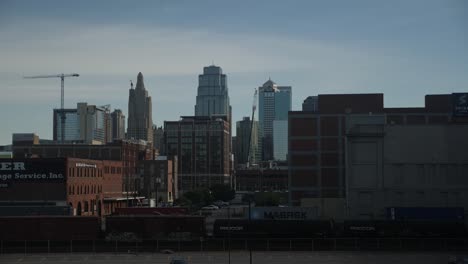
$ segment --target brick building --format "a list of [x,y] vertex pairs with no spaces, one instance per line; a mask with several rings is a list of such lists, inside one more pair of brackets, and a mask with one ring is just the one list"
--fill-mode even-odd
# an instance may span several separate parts
[[164,155],[178,157],[178,183],[179,191],[183,192],[203,187],[209,187],[215,184],[222,184],[231,185],[231,149],[230,126],[226,116],[183,116],[180,121],[164,121]]
[[155,153],[150,143],[139,140],[117,140],[113,142],[103,145],[71,144],[23,144],[19,145],[13,142],[13,156],[16,158],[22,158],[26,157],[35,158],[64,158],[69,157],[96,160],[101,160],[118,161],[122,162],[122,173],[123,177],[122,188],[125,193],[125,197],[129,199],[138,196],[138,187],[140,184],[139,180],[138,161],[143,160],[155,159]]
[[125,205],[118,200],[122,197],[122,161],[105,161],[71,158],[34,158],[32,159],[0,159],[1,168],[0,189],[0,202],[7,202],[12,207],[31,204],[43,204],[59,206],[70,206],[73,215],[106,215],[111,213],[113,209]]

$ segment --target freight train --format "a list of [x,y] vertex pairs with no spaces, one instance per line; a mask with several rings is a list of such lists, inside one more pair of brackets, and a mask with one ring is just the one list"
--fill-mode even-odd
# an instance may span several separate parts
[[370,237],[379,238],[402,237],[427,237],[436,238],[465,237],[467,235],[465,223],[457,221],[441,221],[423,220],[399,221],[389,220],[375,221],[359,220],[339,222],[320,220],[306,220],[302,221],[294,220],[254,220],[250,221],[243,219],[217,219],[214,224],[214,229],[213,233],[215,237],[250,238],[318,238],[341,237]]
[[[135,241],[160,239],[185,241],[196,240],[207,237],[205,216],[171,216],[149,215],[116,215],[106,217],[102,220],[97,217],[50,216],[6,217],[0,217],[0,240],[8,241],[19,240],[23,241],[42,240],[60,241],[69,240],[100,240],[104,239],[125,241],[130,240]],[[380,238],[395,237],[446,238],[467,236],[466,228],[464,222],[458,221],[387,220],[377,221],[365,221],[361,220],[338,222],[322,220],[278,220],[218,219],[214,221],[212,236],[216,238],[237,238],[241,239],[258,238],[322,238],[345,237],[367,237]]]

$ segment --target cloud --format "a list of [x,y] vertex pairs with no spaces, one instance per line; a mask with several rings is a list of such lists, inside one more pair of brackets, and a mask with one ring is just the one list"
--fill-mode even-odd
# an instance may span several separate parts
[[[51,109],[60,105],[60,79],[22,80],[24,75],[52,74],[77,72],[82,76],[65,81],[65,101],[68,108],[81,101],[99,105],[109,104],[126,112],[128,99],[129,79],[135,80],[138,72],[143,71],[146,86],[153,99],[153,117],[160,126],[164,120],[177,120],[180,115],[192,115],[195,101],[198,74],[202,72],[202,67],[214,63],[221,66],[227,75],[234,120],[240,120],[243,115],[250,115],[253,89],[261,85],[269,76],[280,85],[291,85],[293,89],[293,109],[299,109],[305,96],[323,93],[385,92],[387,98],[392,98],[388,105],[414,106],[418,102],[422,102],[424,94],[451,92],[467,86],[468,82],[465,74],[467,67],[462,55],[458,59],[448,56],[443,50],[436,56],[424,53],[422,57],[408,52],[404,47],[392,44],[374,46],[364,40],[358,44],[342,40],[333,42],[314,38],[313,34],[297,36],[268,33],[227,33],[197,29],[128,24],[75,24],[64,21],[34,21],[22,20],[0,26],[0,90],[2,94],[0,101],[9,111],[1,111],[0,120],[7,120],[7,125],[0,132],[0,144],[6,144],[11,138],[11,132],[38,131],[42,137],[51,138]],[[17,114],[29,111],[34,118]]]
[[163,28],[152,26],[139,26],[128,24],[114,25],[97,25],[96,26],[65,24],[54,21],[42,21],[34,24],[12,28],[3,28],[1,34],[7,41],[0,43],[0,57],[9,63],[0,65],[0,72],[10,72],[30,74],[64,72],[79,72],[83,74],[127,74],[139,69],[150,75],[169,75],[192,74],[200,71],[201,65],[209,65],[212,61],[221,65],[230,72],[256,72],[294,70],[308,68],[312,70],[325,67],[344,66],[343,61],[351,61],[363,55],[353,50],[312,39],[293,39],[272,35],[238,34],[226,34],[206,31],[175,28]]

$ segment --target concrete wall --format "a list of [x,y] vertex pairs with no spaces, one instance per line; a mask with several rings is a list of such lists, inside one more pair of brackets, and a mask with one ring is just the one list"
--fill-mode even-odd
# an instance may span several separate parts
[[468,125],[417,125],[393,126],[389,125],[384,127],[383,134],[363,134],[356,133],[347,137],[346,149],[347,153],[347,197],[348,217],[356,219],[381,218],[385,217],[385,207],[463,207],[468,208],[468,142]]

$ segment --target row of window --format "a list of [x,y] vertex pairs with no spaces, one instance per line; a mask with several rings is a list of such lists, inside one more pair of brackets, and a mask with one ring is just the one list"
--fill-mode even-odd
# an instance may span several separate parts
[[71,177],[102,177],[102,170],[94,168],[80,168],[70,167],[68,172],[68,176]]
[[68,194],[71,195],[91,194],[97,194],[102,193],[102,186],[98,185],[70,185],[68,188]]
[[106,166],[104,168],[104,172],[107,174],[121,174],[122,172],[122,168],[120,167],[116,167],[110,166],[112,167]]

